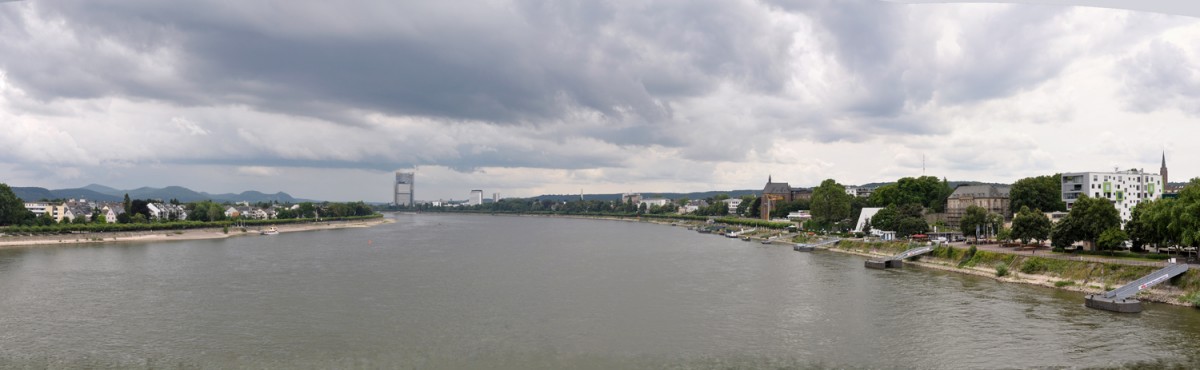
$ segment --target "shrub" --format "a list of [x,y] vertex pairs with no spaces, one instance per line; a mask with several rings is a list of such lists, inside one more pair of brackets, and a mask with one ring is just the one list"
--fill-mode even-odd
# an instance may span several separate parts
[[1055,287],[1062,287],[1067,286],[1074,285],[1075,281],[1065,280],[1059,280],[1061,281],[1056,281],[1054,284]]
[[1022,273],[1029,274],[1036,274],[1042,272],[1046,270],[1046,266],[1040,258],[1030,258],[1025,260],[1019,268]]
[[223,227],[223,232],[224,234],[228,234],[229,232],[229,226],[227,225]]
[[1006,265],[1002,264],[997,264],[996,267],[996,276],[998,277],[1002,277],[1008,275],[1008,269]]

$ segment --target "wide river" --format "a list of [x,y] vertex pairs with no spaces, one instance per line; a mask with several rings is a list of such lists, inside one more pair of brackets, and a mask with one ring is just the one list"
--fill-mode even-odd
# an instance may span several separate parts
[[828,252],[798,253],[785,246],[768,246],[693,232],[682,228],[631,222],[553,218],[423,214],[395,216],[396,222],[371,228],[333,230],[211,240],[0,249],[0,367],[508,368],[936,368],[1108,367],[1181,364],[1192,368],[1200,359],[1200,311],[1153,303],[1141,314],[1117,314],[1083,308],[1082,295],[918,268],[885,271],[864,269],[861,257]]

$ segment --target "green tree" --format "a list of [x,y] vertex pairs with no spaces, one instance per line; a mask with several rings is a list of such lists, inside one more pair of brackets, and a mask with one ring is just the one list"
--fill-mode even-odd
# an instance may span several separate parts
[[869,221],[872,228],[887,231],[895,231],[898,237],[905,237],[916,234],[924,233],[928,231],[928,225],[923,216],[923,207],[918,204],[911,204],[903,206],[889,205],[876,213]]
[[949,189],[948,182],[944,179],[940,180],[932,176],[922,176],[917,178],[907,177],[899,179],[896,183],[882,186],[876,189],[869,198],[869,204],[879,207],[884,207],[890,204],[895,204],[899,206],[913,204],[918,204],[924,207],[932,209],[936,212],[944,212],[946,199],[954,189]]
[[24,207],[24,202],[19,198],[15,194],[7,184],[0,183],[0,225],[18,225],[23,223],[27,220],[34,218],[34,214]]
[[969,205],[960,221],[960,229],[964,236],[975,236],[977,242],[980,235],[986,232],[987,219],[988,211],[984,208],[977,205]]
[[1010,191],[1010,205],[1012,213],[1016,214],[1023,206],[1035,210],[1041,210],[1045,212],[1066,211],[1066,205],[1061,198],[1062,191],[1061,174],[1023,178],[1014,183]]
[[1040,245],[1043,240],[1049,239],[1052,229],[1052,222],[1039,210],[1030,210],[1029,206],[1024,206],[1014,215],[1011,231],[1011,236],[1015,239],[1020,240],[1022,244],[1028,244],[1032,240],[1036,240]]
[[1105,230],[1100,234],[1096,240],[1096,246],[1101,250],[1111,251],[1120,248],[1128,239],[1128,235],[1124,231],[1117,227],[1113,227]]
[[810,203],[813,220],[822,225],[831,225],[842,221],[850,217],[852,196],[845,192],[845,187],[832,179],[827,179],[814,189]]
[[1171,211],[1174,222],[1168,226],[1168,232],[1174,235],[1180,244],[1193,247],[1200,246],[1200,178],[1193,179],[1184,188],[1180,190],[1178,200]]
[[[1067,216],[1060,221],[1059,230],[1053,236],[1056,247],[1063,245],[1070,245],[1077,241],[1086,241],[1095,246],[1098,239],[1103,232],[1112,228],[1120,228],[1121,224],[1119,213],[1110,201],[1102,198],[1092,198],[1082,194],[1073,205]],[[1068,238],[1059,242],[1058,238]]]

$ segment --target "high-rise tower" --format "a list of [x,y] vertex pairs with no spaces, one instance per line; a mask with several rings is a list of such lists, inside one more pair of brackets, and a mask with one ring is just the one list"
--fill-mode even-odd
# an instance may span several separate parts
[[397,206],[411,206],[415,204],[413,195],[415,187],[414,183],[415,177],[415,173],[411,172],[407,173],[398,171],[395,173],[394,190],[394,200],[393,204]]

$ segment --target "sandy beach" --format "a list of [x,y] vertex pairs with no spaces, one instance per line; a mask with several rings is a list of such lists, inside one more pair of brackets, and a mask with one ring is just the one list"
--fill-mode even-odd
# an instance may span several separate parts
[[[255,226],[244,229],[231,227],[227,234],[220,228],[127,232],[95,233],[51,235],[39,236],[8,236],[0,237],[0,248],[59,245],[89,243],[149,242],[184,240],[217,239],[242,236],[260,236],[260,230],[265,229],[271,226]],[[276,229],[281,233],[350,228],[364,228],[394,222],[394,220],[383,218],[378,219],[275,225]]]

